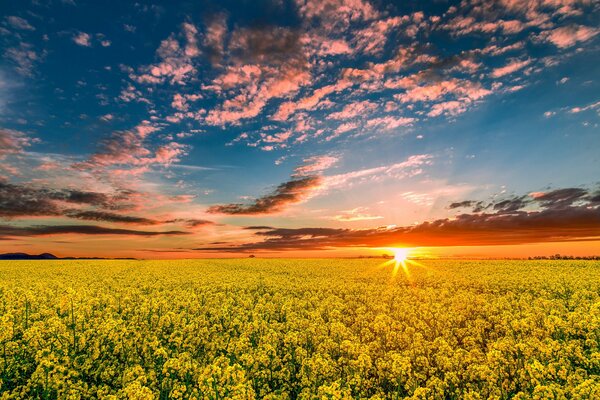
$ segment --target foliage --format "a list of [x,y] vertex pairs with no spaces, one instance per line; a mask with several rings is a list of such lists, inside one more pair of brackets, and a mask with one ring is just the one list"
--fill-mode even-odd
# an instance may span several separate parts
[[0,398],[208,399],[364,399],[595,399],[600,398],[600,263],[593,261],[413,261],[393,275],[394,262],[378,260],[284,260],[248,259],[240,260],[128,261],[16,261],[0,263]]

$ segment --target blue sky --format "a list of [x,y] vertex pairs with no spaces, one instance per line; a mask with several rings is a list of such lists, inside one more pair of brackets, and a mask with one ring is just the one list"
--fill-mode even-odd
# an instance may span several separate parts
[[[447,240],[412,238],[414,227],[435,222],[449,228],[462,221],[460,215],[478,218],[482,225],[497,219],[526,218],[547,218],[542,225],[558,231],[571,225],[577,234],[533,235],[488,244],[554,243],[585,239],[588,253],[597,248],[598,227],[579,227],[576,221],[558,221],[551,212],[588,212],[592,222],[600,218],[596,199],[600,171],[598,3],[583,0],[533,1],[393,2],[361,0],[225,2],[90,2],[76,0],[47,2],[27,1],[1,4],[0,11],[0,156],[1,210],[0,248],[42,250],[52,246],[64,254],[95,255],[117,246],[118,255],[150,256],[157,254],[192,256],[246,251],[329,251],[410,245],[417,247],[449,247]],[[521,208],[505,211],[495,204],[526,196]],[[72,200],[73,191],[98,195],[103,201]],[[450,207],[464,201],[487,202],[485,209]],[[572,195],[570,202],[547,203],[556,193]],[[304,234],[306,228],[325,228],[339,231]],[[456,245],[483,245],[453,236]],[[357,241],[330,238],[342,234],[362,237]],[[276,228],[297,229],[296,234],[284,236]],[[377,232],[376,242],[362,238]],[[245,230],[256,225],[272,229]]]

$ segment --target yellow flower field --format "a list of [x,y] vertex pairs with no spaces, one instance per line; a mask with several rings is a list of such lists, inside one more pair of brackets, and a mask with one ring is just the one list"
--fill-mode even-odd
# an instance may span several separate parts
[[264,259],[235,260],[127,261],[18,261],[0,262],[0,399],[76,399],[83,398],[134,399],[360,399],[600,399],[600,262],[588,261],[408,261],[405,268],[375,259],[304,260]]

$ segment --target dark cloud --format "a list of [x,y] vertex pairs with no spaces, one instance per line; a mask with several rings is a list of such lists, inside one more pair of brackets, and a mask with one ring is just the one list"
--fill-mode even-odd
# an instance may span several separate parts
[[[65,210],[60,202],[110,209],[128,208],[127,199],[133,193],[125,192],[110,195],[103,193],[70,189],[59,189],[28,186],[24,184],[13,184],[0,181],[0,217],[41,216],[58,216],[63,215],[68,211],[75,212],[71,210]],[[99,220],[99,214],[95,216],[91,212],[88,219]],[[83,219],[82,215],[74,217]]]
[[165,231],[161,232],[111,228],[93,225],[59,225],[53,226],[45,225],[24,227],[20,227],[5,225],[0,225],[0,237],[44,236],[48,235],[67,234],[100,235],[122,235],[145,236],[174,235],[183,235],[188,233],[181,231]]
[[114,207],[119,200],[118,197],[111,197],[106,194],[102,193],[68,189],[61,189],[39,188],[22,185],[11,184],[4,182],[0,182],[0,216],[8,217],[25,216],[52,216],[61,214],[61,208],[58,202],[61,201],[70,203],[110,208]]
[[472,212],[481,212],[485,210],[491,209],[500,213],[511,213],[522,210],[528,206],[534,206],[543,209],[562,209],[567,208],[578,202],[598,203],[600,200],[600,193],[594,193],[590,189],[580,188],[562,188],[552,190],[545,192],[535,192],[528,195],[514,196],[495,200],[486,204],[485,202],[472,200],[451,203],[448,207],[449,209],[464,208],[471,208]]
[[37,216],[52,216],[60,214],[60,209],[56,203],[50,196],[48,191],[0,182],[0,217]]
[[577,201],[584,200],[590,194],[588,190],[580,188],[565,188],[563,189],[559,189],[543,193],[537,193],[533,195],[534,200],[541,203],[541,207],[559,209],[568,207]]
[[[600,207],[594,201],[598,194],[590,195],[587,189],[559,189],[543,193],[535,193],[530,196],[517,196],[511,199],[498,201],[487,206],[496,212],[463,213],[453,218],[440,219],[408,227],[363,229],[358,230],[325,228],[276,228],[255,232],[256,236],[264,237],[263,241],[227,246],[212,246],[196,249],[209,251],[302,250],[320,250],[338,247],[403,247],[469,246],[500,245],[587,240],[600,240]],[[466,201],[451,204],[451,208],[480,206],[478,202]],[[532,205],[538,205],[538,209],[527,211],[523,209]]]
[[256,27],[238,29],[232,33],[229,50],[232,52],[233,57],[239,59],[244,62],[257,62],[263,64],[277,64],[286,63],[291,60],[303,58],[302,46],[299,32],[288,28],[277,26],[254,26]]
[[275,228],[268,226],[248,226],[243,228],[243,229],[250,230],[268,230],[275,229]]
[[588,201],[593,204],[600,204],[600,191],[598,191],[598,192],[590,194],[588,198]]
[[320,185],[322,179],[317,176],[305,176],[307,177],[295,178],[281,184],[277,187],[273,193],[264,196],[257,199],[252,203],[247,205],[235,203],[231,204],[211,206],[207,211],[210,213],[237,215],[246,215],[269,214],[281,211],[285,206],[299,202],[305,199],[309,192]]
[[295,239],[308,237],[312,238],[323,237],[328,237],[347,231],[343,229],[325,228],[272,228],[271,230],[264,232],[257,232],[256,235],[285,238],[286,239]]
[[[126,191],[110,194],[72,189],[59,189],[28,186],[24,184],[12,184],[0,181],[0,217],[10,218],[23,217],[63,217],[84,220],[131,224],[150,225],[160,224],[160,221],[142,217],[120,214],[104,210],[114,210],[125,209],[131,206],[128,202],[129,197],[135,195],[135,192]],[[78,209],[67,207],[65,203],[81,206],[93,207],[95,209]]]
[[527,206],[530,202],[530,198],[527,196],[521,196],[510,199],[500,201],[492,205],[493,210],[504,213],[508,213],[517,211]]
[[133,224],[150,225],[160,224],[162,222],[146,218],[119,214],[110,212],[87,210],[89,211],[73,210],[67,210],[64,215],[71,218],[86,220]]
[[451,203],[448,207],[449,209],[464,208],[470,207],[474,207],[477,202],[472,200],[466,200],[464,201]]
[[213,225],[215,223],[214,222],[206,220],[198,219],[187,219],[179,218],[177,219],[173,219],[165,221],[163,222],[168,223],[182,223],[189,227],[196,227],[209,225]]

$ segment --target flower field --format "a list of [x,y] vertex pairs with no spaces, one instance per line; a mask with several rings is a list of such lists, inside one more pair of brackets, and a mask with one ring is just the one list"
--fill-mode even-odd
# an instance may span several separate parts
[[239,260],[127,261],[13,261],[0,263],[0,399],[80,399],[91,398],[126,399],[480,399],[600,399],[600,263],[596,261],[409,261],[405,267],[374,259],[305,260],[245,259]]

